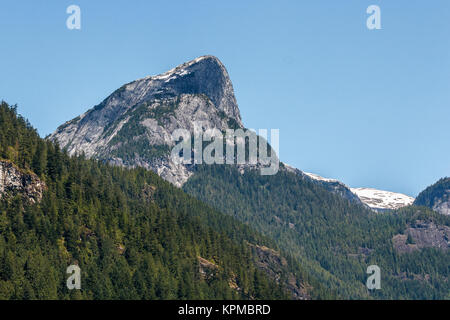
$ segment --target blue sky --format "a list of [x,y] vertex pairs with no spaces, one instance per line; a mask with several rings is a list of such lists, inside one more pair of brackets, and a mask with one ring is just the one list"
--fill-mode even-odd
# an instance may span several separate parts
[[[183,62],[205,54],[212,54],[220,58],[229,71],[244,122],[248,128],[280,128],[280,156],[283,161],[303,170],[338,179],[353,187],[371,187],[414,195],[441,177],[450,175],[450,40],[450,1],[379,0],[237,1],[130,1],[55,0],[51,1],[1,1],[0,9],[0,99],[19,106],[19,112],[31,121],[42,136],[49,134],[59,125],[91,108],[123,84],[142,77],[163,72]],[[366,25],[366,8],[373,3],[381,7],[381,30],[367,30]],[[81,30],[67,30],[66,25],[66,9],[71,3],[81,7]]]

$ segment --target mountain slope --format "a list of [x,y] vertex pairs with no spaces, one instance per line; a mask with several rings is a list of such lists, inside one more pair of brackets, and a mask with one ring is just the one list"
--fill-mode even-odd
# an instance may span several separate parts
[[450,178],[443,178],[431,186],[422,191],[416,199],[414,203],[415,205],[424,206],[428,207],[439,213],[446,215],[450,215]]
[[[153,173],[141,168],[129,170],[78,157],[70,157],[51,142],[42,140],[25,120],[16,116],[15,109],[2,102],[0,109],[0,158],[15,164],[15,171],[8,171],[8,176],[16,175],[20,172],[32,174],[47,186],[41,198],[33,204],[28,198],[30,192],[27,188],[4,194],[0,202],[0,299],[225,299],[242,298],[268,299],[289,298],[303,299],[316,296],[313,289],[305,280],[305,274],[291,258],[279,255],[285,263],[277,266],[274,260],[261,259],[252,247],[273,248],[273,243],[235,220],[222,214],[184,193]],[[73,263],[79,265],[82,271],[82,291],[66,289],[66,268]]]
[[[242,174],[235,168],[228,166],[198,166],[194,174],[183,187],[186,192],[248,224],[275,240],[277,244],[295,256],[311,275],[319,279],[324,286],[336,291],[340,297],[350,299],[366,299],[372,297],[386,299],[427,299],[446,298],[450,289],[448,281],[449,271],[450,252],[446,233],[450,224],[450,219],[427,210],[417,208],[412,206],[380,215],[371,214],[371,211],[323,188],[312,181],[305,179],[294,173],[284,170],[273,176],[262,176],[253,170]],[[366,269],[371,263],[381,267],[383,280],[382,290],[370,293],[365,289]],[[398,240],[404,239],[416,244],[415,250],[404,252]]]
[[[281,252],[289,252],[304,269],[309,278],[319,281],[314,288],[327,287],[317,295],[323,298],[327,292],[338,298],[361,299],[380,298],[423,299],[444,298],[448,292],[448,250],[443,246],[448,219],[438,216],[429,210],[411,207],[377,216],[346,186],[338,181],[327,181],[280,163],[279,173],[273,176],[261,176],[257,170],[247,170],[234,166],[173,166],[167,154],[172,146],[166,136],[177,127],[191,129],[200,119],[204,128],[216,127],[222,131],[227,128],[243,128],[242,123],[232,108],[219,109],[208,92],[191,94],[181,92],[175,96],[164,94],[152,97],[140,104],[131,104],[124,107],[113,121],[109,121],[93,141],[81,141],[66,139],[76,135],[84,136],[84,130],[97,126],[95,121],[84,116],[61,127],[50,138],[58,141],[71,152],[75,153],[92,146],[90,156],[120,165],[145,167],[154,171],[192,195],[219,210],[239,220],[275,241]],[[377,264],[384,270],[383,277],[385,281],[382,291],[369,292],[365,286],[366,269],[369,264]],[[417,249],[403,253],[400,248],[411,245],[407,241],[418,241]],[[173,72],[156,78],[167,82],[169,87]],[[104,104],[88,112],[93,115],[100,114]],[[133,96],[133,87],[125,87],[118,91],[131,90],[126,93]],[[421,225],[428,225],[426,232],[415,230]],[[266,255],[252,247],[254,252],[261,257]],[[183,71],[175,79],[187,77]],[[195,60],[187,64],[192,67],[199,62]],[[266,259],[272,261],[277,260],[276,255]],[[438,239],[439,246],[429,239]],[[432,279],[425,282],[419,279]],[[151,87],[151,81],[145,83]]]

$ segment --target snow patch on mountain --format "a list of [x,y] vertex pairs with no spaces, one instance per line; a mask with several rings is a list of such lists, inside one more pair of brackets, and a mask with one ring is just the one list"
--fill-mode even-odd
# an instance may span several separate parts
[[403,194],[387,191],[379,190],[371,188],[351,188],[351,191],[357,195],[361,200],[371,208],[377,210],[393,210],[410,205],[414,202],[414,198]]
[[209,58],[214,58],[215,60],[215,57],[209,56],[201,56],[191,61],[187,62],[159,75],[148,76],[140,80],[146,79],[157,80],[163,80],[166,82],[168,82],[178,77],[181,77],[189,74],[192,73],[186,69],[188,68],[197,63],[198,63],[203,60]]
[[338,180],[334,179],[325,178],[320,176],[316,174],[306,172],[302,172],[306,175],[315,180],[327,182],[339,182]]
[[344,186],[346,188],[353,194],[363,203],[372,209],[376,211],[393,210],[410,205],[414,202],[414,198],[403,194],[387,191],[379,190],[371,188],[350,188],[341,182],[335,179],[325,178],[320,176],[316,174],[304,172],[302,173],[314,180],[321,183],[323,185],[341,185],[341,190]]

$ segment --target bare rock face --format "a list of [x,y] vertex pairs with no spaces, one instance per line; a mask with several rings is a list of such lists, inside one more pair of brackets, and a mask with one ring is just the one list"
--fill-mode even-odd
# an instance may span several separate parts
[[[437,212],[446,215],[450,215],[450,200],[444,201],[446,200],[441,199],[439,201],[438,199],[434,205],[433,205],[432,209]],[[447,190],[447,199],[450,199],[450,190]]]
[[46,188],[45,183],[40,180],[34,173],[24,173],[12,163],[8,161],[0,161],[0,199],[10,196],[14,196],[18,194],[21,194],[27,198],[32,204],[40,201]]
[[294,274],[290,273],[287,274],[287,279],[282,280],[280,275],[285,274],[285,268],[287,265],[286,259],[280,255],[280,253],[268,247],[256,245],[248,243],[249,246],[255,257],[257,267],[278,283],[282,282],[292,297],[297,300],[306,300],[310,299],[308,292],[311,288],[306,282],[298,283],[298,282]]
[[427,222],[418,220],[414,224],[408,227],[403,234],[398,234],[393,237],[393,244],[395,249],[401,253],[407,253],[424,248],[437,248],[443,250],[448,250],[450,247],[450,227],[443,225],[437,225],[431,222]]
[[189,166],[172,163],[169,155],[174,143],[171,138],[172,131],[180,128],[192,131],[195,123],[203,128],[216,128],[220,130],[243,127],[232,85],[225,67],[215,56],[203,56],[179,66],[161,75],[146,77],[124,85],[91,110],[59,127],[48,139],[56,141],[72,155],[84,153],[88,157],[92,157],[110,162],[114,164],[130,167],[140,166],[154,171],[162,177],[177,186],[183,185],[192,174]]
[[199,266],[199,273],[201,278],[204,279],[208,280],[215,277],[216,274],[219,269],[219,266],[212,262],[199,256],[197,258]]

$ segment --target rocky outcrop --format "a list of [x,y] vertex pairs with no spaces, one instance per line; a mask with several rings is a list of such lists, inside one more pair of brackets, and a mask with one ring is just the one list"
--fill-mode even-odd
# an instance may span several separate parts
[[416,205],[422,206],[426,206],[439,213],[446,215],[450,215],[450,178],[443,178],[436,183],[429,187],[419,194],[414,203]]
[[[299,283],[293,273],[286,272],[288,263],[286,259],[278,252],[270,248],[264,246],[254,245],[249,243],[249,245],[255,258],[255,262],[258,268],[267,274],[270,278],[275,280],[278,283],[283,282],[282,283],[292,297],[297,300],[305,300],[310,298],[308,291],[312,289],[310,286],[305,283]],[[281,276],[283,275],[287,275],[286,279],[282,282]]]
[[448,250],[450,247],[450,227],[443,225],[437,225],[432,222],[429,222],[418,220],[406,229],[403,234],[397,234],[392,239],[394,247],[399,253],[408,253],[425,248],[435,248],[443,250]]
[[9,161],[1,160],[0,163],[0,198],[4,198],[21,194],[32,203],[35,203],[40,201],[46,188],[45,183],[40,180],[34,173],[25,173]]
[[174,130],[179,128],[193,131],[195,125],[204,129],[215,128],[222,130],[229,128],[243,128],[242,122],[230,79],[224,65],[214,56],[203,56],[179,66],[161,75],[147,77],[122,86],[97,106],[78,117],[62,125],[48,139],[56,141],[72,155],[83,153],[87,156],[108,161],[114,164],[130,167],[140,166],[152,170],[177,186],[183,185],[192,174],[190,166],[174,163],[168,155],[175,142],[170,138]]
[[208,280],[215,277],[215,276],[219,269],[219,266],[212,262],[199,256],[197,257],[199,269],[199,273],[202,279]]
[[[450,215],[450,200],[445,200],[447,201],[441,200],[437,200],[435,204],[433,205],[432,209],[437,212],[441,214],[448,215]],[[447,196],[447,199],[450,199],[450,189],[449,192]]]

